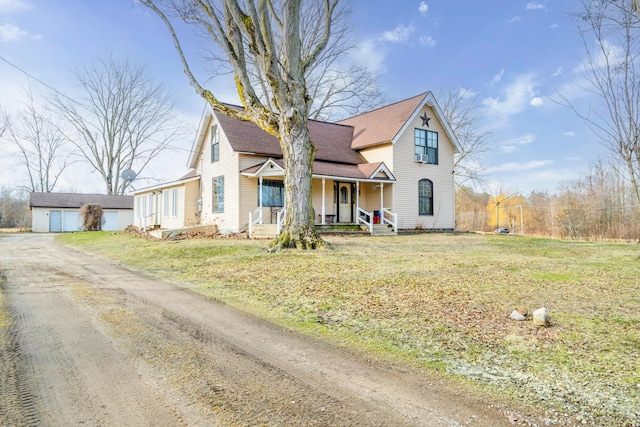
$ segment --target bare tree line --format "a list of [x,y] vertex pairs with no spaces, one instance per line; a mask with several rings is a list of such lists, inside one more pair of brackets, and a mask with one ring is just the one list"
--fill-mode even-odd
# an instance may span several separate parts
[[458,188],[456,195],[456,228],[460,231],[491,231],[497,228],[509,228],[511,233],[545,237],[578,240],[615,240],[638,241],[640,237],[640,207],[635,196],[635,191],[624,168],[620,168],[617,162],[598,161],[591,166],[589,171],[581,178],[563,183],[556,193],[533,192],[527,196],[517,195],[507,198],[503,194],[493,197],[486,193],[475,192],[468,187]]

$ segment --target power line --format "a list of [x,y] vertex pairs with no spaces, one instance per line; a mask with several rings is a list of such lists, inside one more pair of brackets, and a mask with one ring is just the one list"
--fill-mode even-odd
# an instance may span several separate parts
[[57,89],[39,79],[23,69],[1,56],[0,55],[0,60],[24,74],[31,79],[35,81],[67,99],[76,104],[85,108],[82,104],[61,92]]

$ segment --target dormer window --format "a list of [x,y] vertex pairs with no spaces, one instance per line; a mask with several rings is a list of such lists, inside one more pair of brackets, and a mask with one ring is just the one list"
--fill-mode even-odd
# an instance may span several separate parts
[[416,128],[414,131],[415,155],[415,159],[421,163],[438,164],[438,133],[433,131]]
[[215,125],[211,127],[211,163],[219,161],[219,136],[218,127]]

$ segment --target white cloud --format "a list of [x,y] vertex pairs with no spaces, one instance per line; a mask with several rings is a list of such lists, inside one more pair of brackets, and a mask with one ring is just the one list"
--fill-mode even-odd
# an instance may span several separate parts
[[581,157],[579,156],[569,156],[564,159],[566,160],[576,162],[581,160]]
[[421,36],[420,39],[420,43],[422,46],[433,47],[436,45],[436,42],[432,37],[428,36]]
[[531,99],[530,104],[531,105],[535,107],[538,107],[544,105],[544,100],[540,97],[535,97]]
[[546,9],[546,5],[540,4],[542,3],[533,2],[529,2],[526,7],[527,10],[535,10]]
[[22,0],[0,0],[0,14],[11,14],[23,12],[32,9],[33,7],[29,2]]
[[499,148],[505,153],[511,153],[517,150],[519,146],[528,145],[535,141],[536,136],[530,133],[507,141]]
[[413,26],[405,26],[400,24],[393,30],[384,32],[380,40],[395,43],[399,43],[406,42],[411,34],[414,32]]
[[521,21],[521,17],[520,16],[516,16],[514,17],[508,21],[508,23],[512,23],[519,22]]
[[12,24],[4,23],[0,25],[0,42],[14,42],[19,41],[25,38],[29,35],[26,31],[20,29],[20,27]]
[[530,144],[535,141],[536,137],[534,134],[529,133],[525,135],[506,141],[505,144],[512,145],[526,145]]
[[563,72],[563,67],[559,67],[552,75],[551,77],[556,77],[562,74]]
[[502,68],[499,73],[494,76],[491,82],[491,85],[494,85],[500,82],[502,79],[505,72],[504,68],[503,70]]
[[534,96],[534,83],[532,75],[522,75],[504,89],[504,97],[486,98],[482,103],[489,108],[489,113],[504,120],[510,116],[517,114],[525,110]]
[[365,40],[358,44],[356,49],[352,50],[350,55],[352,60],[357,64],[366,65],[373,72],[384,72],[385,68],[384,59],[385,61],[385,50],[381,48],[372,40]]
[[566,136],[571,137],[575,137],[576,135],[576,133],[572,131],[568,131],[563,133]]
[[502,172],[523,171],[527,170],[538,169],[552,164],[555,162],[552,160],[535,160],[531,161],[522,163],[514,162],[505,163],[501,165],[493,167],[488,168],[486,172],[489,173]]
[[420,3],[419,8],[419,13],[424,16],[427,12],[428,10],[428,6],[424,1]]
[[469,99],[473,98],[477,96],[478,92],[471,89],[467,89],[467,88],[462,87],[458,89],[459,95],[462,99]]

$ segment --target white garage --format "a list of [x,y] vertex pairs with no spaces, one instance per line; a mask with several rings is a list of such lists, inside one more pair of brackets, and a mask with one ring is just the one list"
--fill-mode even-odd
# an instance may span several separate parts
[[113,231],[122,230],[133,223],[133,196],[121,196],[72,193],[42,193],[32,192],[30,196],[30,205],[32,213],[32,232],[70,232],[83,230],[80,209],[84,204],[97,204],[103,207],[102,230],[107,231]]

